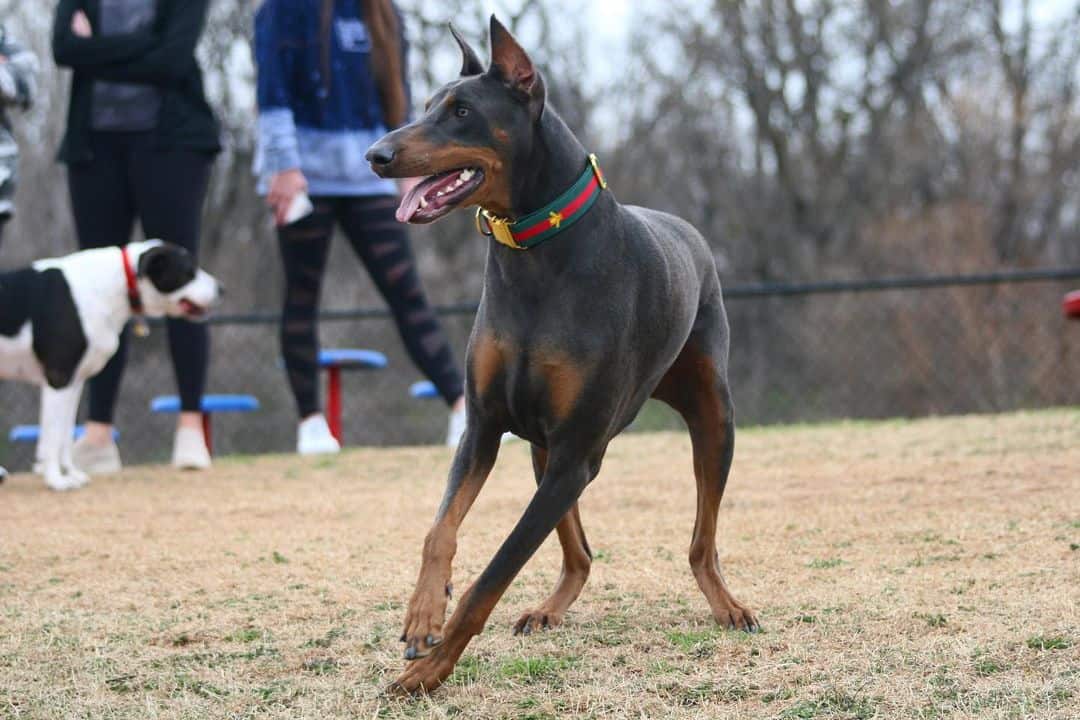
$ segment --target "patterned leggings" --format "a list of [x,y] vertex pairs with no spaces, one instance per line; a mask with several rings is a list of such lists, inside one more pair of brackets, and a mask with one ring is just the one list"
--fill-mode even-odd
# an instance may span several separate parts
[[393,216],[399,200],[390,196],[369,197],[313,197],[314,211],[299,222],[278,229],[278,240],[286,277],[286,290],[281,329],[281,342],[288,378],[301,419],[319,411],[317,314],[322,282],[335,221],[340,224],[354,251],[366,267],[381,294],[388,303],[405,346],[413,362],[435,385],[447,404],[453,404],[463,393],[463,381],[440,323],[428,304],[422,288],[406,233]]

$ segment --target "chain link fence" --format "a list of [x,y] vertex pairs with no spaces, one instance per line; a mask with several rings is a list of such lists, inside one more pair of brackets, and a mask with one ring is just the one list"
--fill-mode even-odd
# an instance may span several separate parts
[[[731,380],[740,426],[853,418],[879,418],[986,412],[1080,404],[1080,323],[1067,321],[1061,310],[1062,296],[1080,282],[1080,268],[970,276],[906,278],[848,283],[778,284],[731,287],[725,292],[732,329]],[[411,399],[408,386],[421,378],[405,354],[392,322],[383,309],[324,312],[320,332],[323,347],[371,348],[386,353],[389,363],[385,370],[343,373],[344,437],[346,445],[392,445],[442,442],[448,410],[440,400]],[[209,392],[252,394],[262,406],[256,413],[214,417],[214,437],[216,454],[286,452],[295,448],[296,412],[279,358],[277,320],[271,313],[213,318]],[[161,462],[169,458],[175,417],[150,413],[152,397],[176,393],[163,327],[155,324],[149,338],[133,340],[116,419],[125,463]],[[5,441],[12,426],[38,422],[38,389],[29,386],[0,381],[0,464],[21,471],[31,467],[34,447]],[[463,355],[476,306],[460,305],[438,308],[459,361]],[[651,401],[631,429],[651,430],[680,427],[679,418],[660,404]]]

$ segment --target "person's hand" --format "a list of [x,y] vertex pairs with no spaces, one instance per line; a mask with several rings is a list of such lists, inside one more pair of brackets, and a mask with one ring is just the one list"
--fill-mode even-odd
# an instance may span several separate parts
[[277,173],[272,177],[267,198],[267,203],[273,210],[276,225],[280,226],[285,224],[285,219],[289,208],[294,198],[301,193],[306,192],[308,185],[307,181],[300,169],[296,168]]
[[93,34],[92,27],[87,16],[83,10],[77,10],[72,17],[71,30],[76,36],[84,38],[90,38]]

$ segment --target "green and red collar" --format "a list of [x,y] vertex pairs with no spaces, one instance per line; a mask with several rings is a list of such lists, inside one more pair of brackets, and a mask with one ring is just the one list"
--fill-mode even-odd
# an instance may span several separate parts
[[602,191],[608,187],[594,154],[590,154],[587,168],[573,185],[549,204],[515,221],[500,218],[481,208],[477,208],[476,219],[477,228],[481,234],[492,237],[503,245],[520,250],[530,249],[556,235],[582,218],[596,201]]

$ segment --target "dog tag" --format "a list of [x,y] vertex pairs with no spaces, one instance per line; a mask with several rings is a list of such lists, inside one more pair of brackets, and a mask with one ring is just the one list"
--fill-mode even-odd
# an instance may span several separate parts
[[132,325],[132,330],[135,336],[139,338],[147,338],[150,334],[150,329],[149,325],[144,317],[139,316],[139,317],[134,318]]

